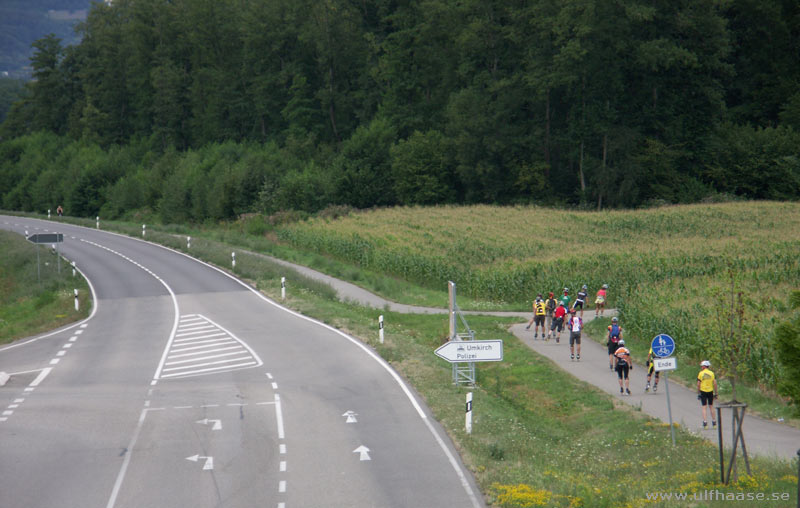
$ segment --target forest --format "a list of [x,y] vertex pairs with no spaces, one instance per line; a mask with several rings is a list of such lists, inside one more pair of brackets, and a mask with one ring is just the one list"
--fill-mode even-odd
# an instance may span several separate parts
[[34,42],[33,78],[0,127],[0,207],[40,211],[63,204],[69,215],[119,217],[142,211],[166,222],[225,220],[247,213],[273,214],[284,209],[312,213],[334,206],[362,208],[420,204],[527,203],[597,209],[736,199],[796,200],[800,195],[800,5],[794,0],[373,0],[116,0],[110,4],[94,3],[85,21],[77,25],[81,43],[67,46],[53,34]]

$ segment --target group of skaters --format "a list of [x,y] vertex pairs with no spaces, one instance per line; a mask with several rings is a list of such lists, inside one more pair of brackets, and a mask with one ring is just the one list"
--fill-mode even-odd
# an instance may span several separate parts
[[[588,286],[584,284],[576,296],[575,301],[571,303],[571,298],[567,286],[563,290],[563,295],[556,299],[553,292],[549,292],[547,300],[542,298],[542,294],[538,294],[533,304],[533,316],[526,327],[526,331],[534,324],[534,339],[539,339],[539,331],[541,327],[542,340],[548,341],[553,337],[558,344],[560,340],[562,331],[565,327],[569,331],[570,359],[580,361],[581,343],[581,334],[583,327],[583,315],[588,296]],[[597,316],[602,316],[604,312],[608,285],[604,283],[597,293],[595,300],[595,311]]]
[[[534,339],[538,339],[541,327],[542,340],[549,341],[553,336],[558,344],[565,324],[569,333],[570,359],[579,361],[581,349],[581,334],[583,326],[583,313],[588,295],[588,286],[584,284],[570,307],[569,288],[564,288],[562,297],[556,299],[551,291],[546,301],[539,293],[533,304],[533,317],[527,325],[526,331],[534,324]],[[609,369],[617,374],[621,395],[631,395],[629,374],[633,367],[630,350],[626,347],[622,329],[615,315],[607,329],[606,343],[609,360]],[[712,427],[717,427],[713,407],[713,400],[718,397],[718,385],[708,359],[701,363],[701,369],[697,377],[697,393],[702,406],[703,428],[707,428],[707,412],[711,413]],[[647,355],[646,364],[647,370],[645,392],[657,392],[660,375],[660,371],[655,371],[655,355],[651,346]],[[596,295],[595,304],[596,315],[602,317],[604,312],[608,285],[604,283]]]

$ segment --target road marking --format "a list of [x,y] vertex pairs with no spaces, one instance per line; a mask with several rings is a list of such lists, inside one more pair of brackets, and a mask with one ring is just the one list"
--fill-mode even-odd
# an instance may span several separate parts
[[273,377],[270,373],[266,373],[266,375],[270,380],[274,378]]
[[[192,314],[192,320],[195,331],[176,334],[166,348],[157,375],[159,379],[187,377],[228,371],[264,365],[256,353],[243,341],[215,322],[200,314]],[[180,316],[181,324],[186,320],[187,316]]]
[[60,357],[65,355],[66,353],[66,351],[65,350],[61,350],[56,353],[57,354],[55,355]]
[[8,407],[8,409],[17,409],[19,406],[19,404],[10,404]]
[[29,387],[36,387],[48,376],[52,369],[50,368],[43,368],[40,373],[29,385]]
[[354,452],[352,453],[359,453],[360,457],[360,461],[370,461],[371,459],[369,455],[370,449],[363,445],[362,445],[352,451]]
[[284,431],[284,426],[282,413],[282,409],[280,401],[280,396],[277,394],[274,395],[275,399],[276,415],[278,430],[278,436],[281,440],[285,438]]
[[60,361],[61,360],[57,358],[55,359],[50,360],[50,365],[55,365],[59,363]]
[[287,470],[287,466],[286,461],[280,461],[279,468],[280,472],[284,472]]
[[271,385],[273,389],[277,390],[278,388],[278,387],[277,383],[273,382]]
[[76,341],[78,337],[76,336],[72,336],[69,340],[70,342],[74,342]]
[[279,493],[285,493],[286,491],[286,482],[285,480],[281,480],[279,483],[279,485],[278,489]]
[[84,330],[80,329],[74,332],[76,336],[82,334]]
[[207,425],[212,422],[212,430],[221,430],[222,428],[222,424],[220,419],[212,419],[204,418],[206,419],[196,421],[195,423],[204,424],[202,425]]
[[6,410],[1,414],[4,416],[8,416],[12,415],[14,411],[10,410]]
[[19,398],[14,400],[14,403],[20,403],[24,402],[25,399],[23,398]]
[[67,348],[68,349],[72,347],[74,345],[71,343],[67,343],[62,346],[63,348]]
[[280,444],[279,447],[279,453],[282,454],[286,454],[286,445],[284,444]]

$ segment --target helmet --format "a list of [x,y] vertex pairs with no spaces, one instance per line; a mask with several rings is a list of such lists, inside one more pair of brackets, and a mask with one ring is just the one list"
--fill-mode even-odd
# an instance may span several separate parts
[[618,344],[619,345],[621,346],[625,344],[625,341],[623,339],[619,339]]
[[567,287],[564,288],[564,293],[568,293],[569,292],[569,288]]
[[614,323],[618,322],[618,318],[615,316],[616,317],[612,317],[612,323]]
[[588,287],[585,283],[582,287],[582,289],[586,290],[587,288],[588,290]]
[[602,289],[608,289],[608,284],[603,284],[602,287]]
[[705,360],[701,362],[701,366],[704,367],[710,367],[711,365],[709,361],[707,360]]
[[554,293],[553,292],[549,292],[549,297],[551,297],[551,299],[554,295]]

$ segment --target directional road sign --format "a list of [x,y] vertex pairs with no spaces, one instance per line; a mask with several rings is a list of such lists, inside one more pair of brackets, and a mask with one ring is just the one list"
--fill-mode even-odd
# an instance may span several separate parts
[[675,349],[675,342],[673,338],[665,334],[659,334],[651,341],[651,347],[655,356],[661,358],[668,357],[672,355]]
[[41,233],[37,234],[34,234],[28,237],[27,240],[33,243],[38,244],[50,244],[63,242],[63,234],[59,233]]
[[503,361],[503,344],[502,340],[483,340],[481,341],[450,341],[435,350],[435,354],[451,363],[494,361]]
[[665,358],[656,358],[653,360],[654,368],[655,372],[670,370],[675,370],[677,367],[677,361],[675,357],[669,357]]

